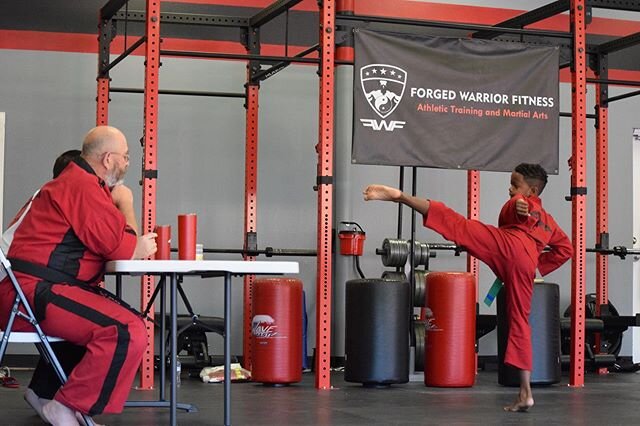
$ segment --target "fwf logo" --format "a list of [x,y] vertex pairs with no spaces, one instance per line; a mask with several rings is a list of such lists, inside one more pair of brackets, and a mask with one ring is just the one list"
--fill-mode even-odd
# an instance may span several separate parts
[[406,122],[392,120],[388,122],[384,119],[390,115],[396,108],[402,99],[406,85],[407,75],[406,71],[396,66],[385,64],[372,64],[364,66],[360,70],[360,80],[364,95],[369,105],[373,110],[382,120],[378,121],[374,119],[360,119],[364,127],[371,127],[374,131],[386,130],[384,131],[391,131],[403,128]]
[[269,315],[255,315],[252,320],[252,334],[259,338],[272,338],[278,336],[278,328],[275,322],[274,318]]

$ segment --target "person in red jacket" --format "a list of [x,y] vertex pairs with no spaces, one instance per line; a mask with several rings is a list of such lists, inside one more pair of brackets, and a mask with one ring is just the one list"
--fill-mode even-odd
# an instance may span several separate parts
[[[38,414],[46,422],[41,408],[54,397],[61,384],[55,372],[48,361],[41,357],[35,369],[31,380],[24,394],[24,399]],[[122,183],[118,183],[110,189],[112,201],[125,217],[127,224],[138,233],[138,228],[133,205],[133,195],[131,189]],[[66,374],[69,375],[71,371],[80,361],[86,352],[84,347],[74,345],[68,342],[53,342],[51,346]],[[31,207],[32,202],[40,190],[39,188],[19,211],[9,224],[8,228],[2,235],[2,240],[0,244],[4,253],[8,253],[15,232]],[[73,149],[64,152],[56,158],[53,166],[52,175],[53,179],[57,178],[72,160],[80,156],[81,150]],[[0,281],[6,276],[3,269],[0,273]],[[77,414],[79,421],[83,418]]]
[[[519,370],[520,390],[514,403],[505,407],[505,411],[526,411],[535,404],[530,385],[532,361],[531,332],[529,318],[536,268],[543,276],[563,265],[572,255],[573,249],[570,241],[549,213],[543,209],[540,196],[547,182],[547,173],[540,165],[523,163],[515,168],[511,175],[509,194],[510,198],[501,209],[497,227],[466,218],[440,202],[411,196],[397,189],[382,185],[369,185],[363,192],[365,200],[395,201],[407,205],[423,215],[423,222],[425,226],[441,234],[444,238],[464,247],[468,253],[485,263],[504,283],[509,330],[504,362]],[[550,251],[542,251],[548,246]]]
[[[52,424],[77,425],[76,411],[92,416],[101,413],[120,413],[124,405],[148,341],[145,325],[140,315],[103,294],[96,285],[102,280],[105,261],[146,258],[156,252],[155,233],[149,233],[139,237],[115,205],[109,188],[121,181],[128,167],[128,148],[126,138],[117,128],[100,126],[89,131],[83,142],[81,156],[70,163],[58,177],[44,185],[33,201],[30,209],[15,233],[8,255],[17,278],[45,333],[86,348],[86,354],[72,371],[67,382],[42,409],[45,417]],[[15,296],[12,287],[6,279],[0,283],[0,324],[5,325]],[[14,324],[15,331],[32,331],[29,324],[19,317]]]

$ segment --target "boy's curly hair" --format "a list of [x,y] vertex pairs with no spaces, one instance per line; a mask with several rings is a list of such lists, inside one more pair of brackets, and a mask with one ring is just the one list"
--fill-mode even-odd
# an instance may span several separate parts
[[527,184],[538,189],[538,195],[541,194],[546,185],[548,178],[546,171],[539,164],[521,163],[513,170],[522,175],[527,183]]

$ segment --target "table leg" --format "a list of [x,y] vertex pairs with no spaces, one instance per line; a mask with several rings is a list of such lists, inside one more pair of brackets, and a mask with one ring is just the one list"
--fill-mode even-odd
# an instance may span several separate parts
[[224,297],[224,326],[225,330],[224,343],[224,426],[231,426],[231,379],[230,370],[231,348],[231,279],[231,273],[227,272],[225,274]]
[[166,400],[166,327],[166,280],[163,276],[159,281],[160,289],[160,319],[161,323],[160,342],[160,385],[159,398],[162,402]]
[[122,276],[121,274],[117,274],[116,277],[116,296],[120,299],[122,299]]
[[170,399],[171,403],[170,410],[170,425],[175,426],[176,424],[177,383],[176,365],[177,355],[177,273],[171,273],[171,289],[170,298],[171,310],[170,308],[171,316],[171,384]]

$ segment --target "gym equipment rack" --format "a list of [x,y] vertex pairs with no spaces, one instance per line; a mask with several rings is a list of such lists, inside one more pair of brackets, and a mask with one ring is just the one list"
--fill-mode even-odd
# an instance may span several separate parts
[[[293,56],[261,56],[260,51],[260,28],[266,23],[297,5],[302,0],[277,0],[249,18],[240,17],[160,13],[160,0],[146,0],[146,11],[136,15],[145,22],[145,34],[111,62],[109,45],[114,38],[117,18],[137,18],[134,12],[120,12],[128,0],[110,0],[100,9],[96,124],[108,124],[109,92],[135,91],[144,93],[142,230],[147,233],[154,229],[156,205],[158,94],[245,97],[246,125],[244,251],[257,251],[256,213],[257,209],[258,113],[259,83],[291,63],[317,63],[319,78],[319,125],[317,183],[317,221],[316,344],[315,387],[321,389],[330,389],[332,263],[334,111],[334,73],[336,65],[349,64],[353,59],[353,47],[348,36],[336,42],[337,24],[366,23],[370,22],[476,31],[471,37],[497,39],[505,34],[515,35],[513,42],[538,43],[540,38],[552,38],[570,55],[561,68],[570,67],[572,91],[572,167],[571,188],[573,244],[571,302],[575,309],[571,324],[572,340],[570,386],[584,385],[585,302],[586,148],[586,118],[596,118],[596,187],[597,195],[596,218],[598,245],[602,248],[608,234],[608,146],[607,127],[609,103],[640,94],[640,91],[608,98],[608,84],[638,86],[640,82],[608,79],[608,54],[640,43],[640,33],[635,33],[597,45],[587,44],[586,30],[592,8],[640,11],[640,3],[611,0],[559,0],[491,26],[355,15],[357,0],[322,0],[318,2],[319,24],[318,44]],[[247,60],[247,82],[244,94],[202,93],[158,90],[160,55]],[[242,28],[247,55],[167,51],[161,51],[160,23],[173,23]],[[144,89],[110,89],[109,70],[143,44],[146,62]],[[606,254],[597,253],[597,312],[608,300],[608,260]],[[524,27],[569,10],[570,31],[566,32],[531,30]],[[244,285],[244,361],[250,367],[251,351],[249,343],[252,277],[246,277]],[[468,172],[468,193],[467,214],[469,218],[479,218],[480,172],[472,170]],[[147,351],[142,364],[141,388],[150,388],[153,383],[153,354]],[[586,115],[586,89],[588,82],[596,85],[596,115]],[[145,304],[152,294],[153,279],[144,276],[141,303]],[[478,276],[478,260],[468,256],[468,271]],[[277,61],[269,69],[261,70],[261,61]],[[588,65],[597,78],[588,78]],[[255,256],[245,255],[244,260],[254,260]],[[306,57],[317,51],[319,58]]]

